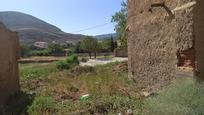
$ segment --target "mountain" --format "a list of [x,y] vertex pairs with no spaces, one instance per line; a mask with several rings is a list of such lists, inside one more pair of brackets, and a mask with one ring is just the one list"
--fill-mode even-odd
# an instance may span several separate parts
[[94,36],[96,38],[99,40],[100,40],[113,37],[115,39],[117,35],[115,34],[117,33],[112,33],[110,34],[105,34]]
[[49,42],[49,43],[53,41],[60,43],[67,43],[65,42],[71,43],[75,43],[79,41],[82,37],[84,37],[83,35],[79,35],[66,33],[61,30],[57,27],[48,23],[33,16],[19,12],[7,11],[9,12],[0,12],[0,21],[4,23],[5,26],[13,31],[19,32],[18,33],[18,35],[21,43],[28,43],[30,44],[38,41],[45,42]]

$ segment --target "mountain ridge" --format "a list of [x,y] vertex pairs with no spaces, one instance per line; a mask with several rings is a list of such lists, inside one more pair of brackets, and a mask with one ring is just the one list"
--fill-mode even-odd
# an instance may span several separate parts
[[113,37],[114,39],[118,36],[117,35],[116,33],[111,33],[107,34],[104,34],[93,36],[99,40],[105,39]]
[[76,34],[72,34],[63,32],[62,30],[55,26],[46,22],[31,15],[20,12],[12,11],[3,11],[5,12],[0,12],[0,21],[8,28],[13,31],[19,32],[18,33],[19,39],[21,43],[31,44],[38,41],[47,42],[49,43],[54,41],[62,44],[65,43],[76,43],[81,40],[80,39],[84,37],[84,35]]

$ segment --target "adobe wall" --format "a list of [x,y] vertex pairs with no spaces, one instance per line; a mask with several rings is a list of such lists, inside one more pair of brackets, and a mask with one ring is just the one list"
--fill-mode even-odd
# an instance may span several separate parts
[[17,60],[19,55],[18,50],[19,52],[19,45],[17,35],[17,33],[9,31],[10,30],[6,29],[2,23],[0,23],[0,108],[1,108],[3,104],[11,94],[12,94],[19,90],[19,84],[18,71],[18,67]]
[[203,80],[204,80],[204,0],[197,0],[197,5],[195,6],[194,15],[195,13],[194,18],[194,23],[195,21],[194,25],[195,39],[195,45],[196,57],[195,55],[196,61],[196,76],[197,76]]
[[[128,41],[129,73],[129,77],[134,80],[139,87],[143,89],[152,90],[156,89],[163,86],[167,84],[171,81],[176,77],[176,69],[179,61],[177,55],[178,52],[184,52],[190,50],[195,53],[195,50],[199,49],[199,52],[203,52],[201,44],[204,44],[199,41],[200,47],[195,49],[194,18],[193,11],[195,5],[189,4],[194,0],[128,0],[128,14],[127,31]],[[192,54],[190,58],[192,62],[195,62],[195,54]],[[204,30],[199,29],[198,36],[203,37],[199,33]],[[198,64],[199,68],[203,68],[204,66],[199,65]],[[200,16],[197,20],[203,20]],[[201,57],[204,59],[200,54],[196,57]],[[196,26],[201,26],[199,22]],[[202,0],[198,0],[201,4]],[[204,9],[199,9],[201,14],[201,10],[204,10]],[[176,10],[173,13],[172,10]],[[200,63],[202,59],[200,58]]]

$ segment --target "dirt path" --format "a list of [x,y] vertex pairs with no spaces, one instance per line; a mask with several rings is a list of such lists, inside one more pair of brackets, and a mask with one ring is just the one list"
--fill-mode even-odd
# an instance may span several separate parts
[[62,60],[66,58],[67,57],[62,57],[64,56],[60,57],[48,56],[32,56],[34,57],[25,58],[21,58],[19,61],[19,63],[23,64],[28,63],[46,63]]
[[91,66],[102,65],[107,64],[113,62],[121,62],[126,61],[129,59],[127,58],[122,58],[117,57],[110,59],[106,60],[98,59],[90,59],[88,62],[84,63],[81,62],[80,65],[83,66]]

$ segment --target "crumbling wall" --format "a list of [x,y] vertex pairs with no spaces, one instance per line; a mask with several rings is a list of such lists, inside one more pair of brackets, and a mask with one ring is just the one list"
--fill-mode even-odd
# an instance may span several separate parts
[[196,49],[192,48],[187,50],[182,51],[182,50],[177,52],[177,59],[178,61],[177,66],[180,67],[194,68],[195,66],[195,50]]
[[[138,86],[143,89],[152,90],[156,89],[163,86],[167,84],[171,81],[176,77],[176,68],[178,64],[178,60],[177,53],[179,51],[194,50],[195,48],[194,30],[193,12],[194,4],[190,2],[194,0],[128,0],[128,19],[127,26],[128,40],[129,72],[129,77],[135,81]],[[193,56],[191,59],[195,59]],[[190,60],[194,62],[196,60]]]
[[196,57],[195,55],[196,60],[195,65],[196,63],[195,73],[197,74],[194,74],[203,80],[204,80],[204,0],[197,0],[197,5],[195,6],[194,15],[195,13],[194,18],[194,23],[195,21],[194,25],[195,39],[195,45]]
[[18,67],[17,60],[19,55],[18,51],[19,47],[17,36],[17,33],[9,31],[10,30],[6,29],[2,23],[0,23],[0,108],[2,107],[3,103],[7,100],[9,96],[19,90],[19,84],[18,71]]

